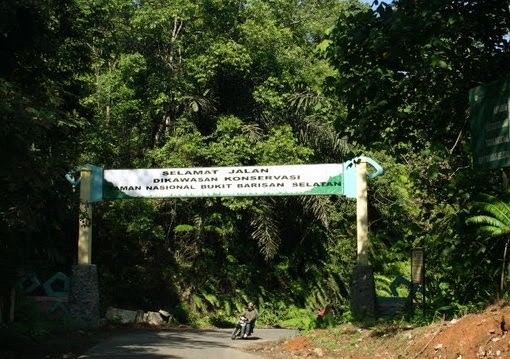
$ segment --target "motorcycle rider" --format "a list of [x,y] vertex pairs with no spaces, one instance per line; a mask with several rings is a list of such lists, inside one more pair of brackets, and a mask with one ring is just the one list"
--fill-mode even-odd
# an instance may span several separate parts
[[252,302],[249,302],[243,315],[248,319],[247,323],[244,328],[244,333],[242,333],[242,337],[245,338],[251,335],[253,332],[256,320],[257,319],[259,315]]

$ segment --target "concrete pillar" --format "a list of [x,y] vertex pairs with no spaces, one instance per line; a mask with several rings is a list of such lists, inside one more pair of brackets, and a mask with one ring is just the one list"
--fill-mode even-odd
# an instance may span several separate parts
[[78,264],[91,264],[92,236],[92,214],[91,191],[91,171],[88,167],[81,168],[80,195],[79,223],[78,246]]
[[95,265],[88,264],[79,264],[72,267],[72,275],[70,284],[69,309],[71,317],[83,328],[96,328],[100,326],[99,303],[99,294],[97,269]]
[[351,308],[354,318],[358,320],[369,321],[373,321],[375,317],[375,306],[376,300],[373,270],[369,265],[368,256],[369,245],[368,238],[368,223],[367,178],[367,163],[362,159],[357,165],[357,264],[353,269],[351,288]]
[[366,162],[362,160],[357,166],[357,264],[367,266],[368,264],[368,212],[367,189],[367,166]]
[[78,256],[77,254],[78,265],[73,266],[70,284],[69,309],[71,317],[78,322],[79,325],[85,328],[98,328],[100,323],[99,306],[99,291],[97,270],[96,266],[91,264],[92,240],[92,231],[91,172],[90,168],[85,167],[81,169],[80,186],[79,232],[78,235]]
[[356,320],[361,320],[367,322],[372,322],[375,317],[375,309],[376,301],[374,277],[372,266],[356,265],[353,269],[351,288],[351,310],[353,315]]

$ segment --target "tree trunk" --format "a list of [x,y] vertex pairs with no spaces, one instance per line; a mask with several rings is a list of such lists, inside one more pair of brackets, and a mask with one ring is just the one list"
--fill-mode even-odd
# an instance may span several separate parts
[[506,266],[506,262],[508,246],[510,239],[510,238],[506,238],[503,256],[502,267],[500,281],[500,286],[499,290],[500,292],[498,297],[500,297],[497,299],[503,298],[505,291]]
[[9,317],[9,322],[14,322],[15,304],[16,292],[15,287],[12,287],[11,289],[10,298]]

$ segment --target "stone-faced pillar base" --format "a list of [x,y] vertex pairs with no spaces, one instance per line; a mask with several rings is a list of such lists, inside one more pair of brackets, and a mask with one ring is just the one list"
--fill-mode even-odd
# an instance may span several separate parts
[[98,328],[100,324],[99,307],[99,298],[98,277],[96,265],[88,264],[73,265],[70,286],[69,305],[70,317],[74,320],[83,328]]
[[366,322],[373,322],[375,318],[375,304],[376,302],[374,276],[372,267],[367,265],[356,265],[353,269],[352,283],[351,288],[351,309],[354,319]]

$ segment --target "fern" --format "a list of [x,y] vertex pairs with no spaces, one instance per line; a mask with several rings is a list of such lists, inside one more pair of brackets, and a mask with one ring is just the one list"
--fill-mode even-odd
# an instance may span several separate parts
[[205,312],[207,309],[207,307],[205,306],[203,301],[199,294],[192,294],[191,297],[194,307],[197,311],[200,311]]
[[209,305],[214,308],[219,306],[220,301],[219,300],[215,295],[209,293],[201,292],[201,294],[202,296]]
[[504,248],[502,260],[499,294],[500,298],[505,291],[505,272],[507,255],[510,238],[510,204],[493,196],[482,194],[484,200],[475,203],[475,208],[482,212],[467,219],[465,223],[478,226],[478,230],[481,234],[485,234],[493,238],[500,237],[504,237]]

